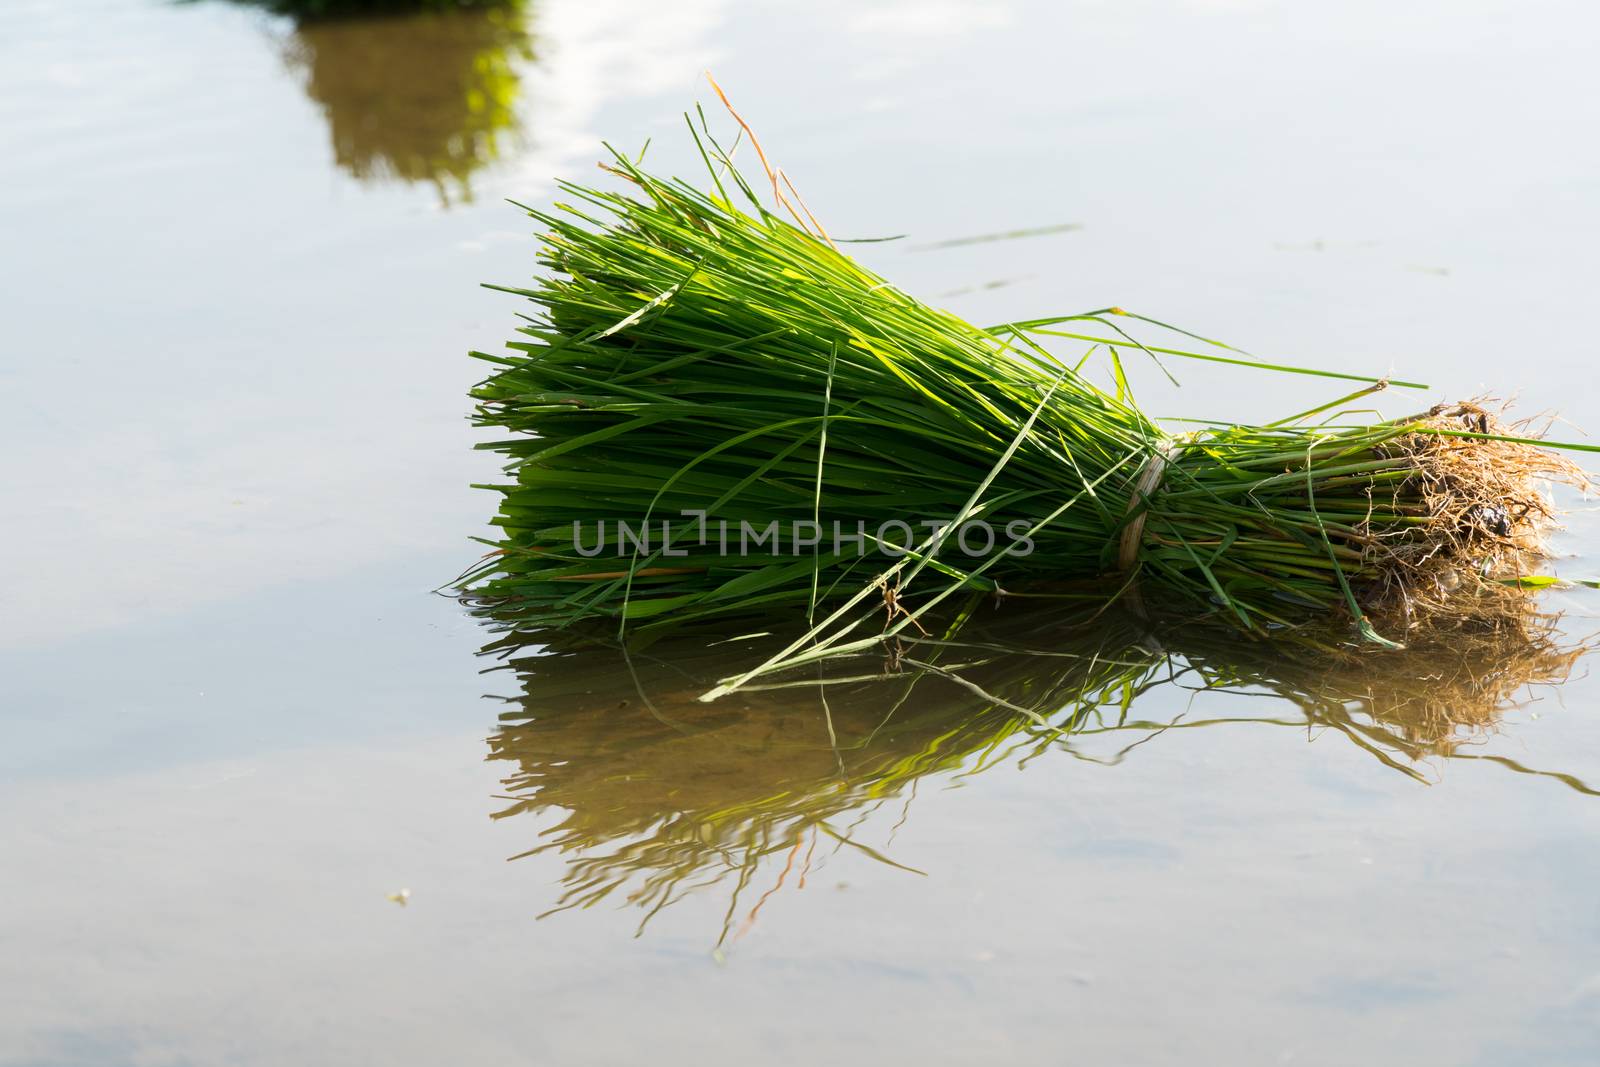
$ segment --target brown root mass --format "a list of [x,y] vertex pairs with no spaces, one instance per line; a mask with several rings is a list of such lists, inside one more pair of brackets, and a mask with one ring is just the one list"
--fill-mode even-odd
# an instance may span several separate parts
[[[1506,424],[1478,401],[1438,405],[1413,420],[1427,429],[1403,435],[1381,448],[1381,454],[1407,459],[1413,471],[1394,491],[1394,509],[1415,519],[1404,528],[1373,533],[1371,546],[1378,575],[1363,598],[1378,611],[1411,614],[1422,608],[1434,612],[1445,608],[1506,615],[1500,597],[1517,593],[1507,585],[1530,575],[1546,556],[1548,535],[1558,528],[1557,512],[1547,490],[1558,483],[1587,492],[1592,483],[1584,470],[1565,456],[1527,441],[1541,437],[1548,421],[1531,419]],[[1466,587],[1477,591],[1477,602],[1457,595]]]

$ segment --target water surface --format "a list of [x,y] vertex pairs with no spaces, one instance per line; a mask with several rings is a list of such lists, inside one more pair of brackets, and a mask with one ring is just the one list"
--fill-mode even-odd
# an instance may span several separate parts
[[[660,4],[536,0],[511,22],[480,15],[302,27],[246,4],[18,0],[0,12],[0,219],[8,238],[0,385],[5,495],[0,776],[0,1063],[26,1065],[361,1063],[1268,1063],[1591,1064],[1600,1054],[1600,797],[1600,717],[1586,659],[1564,685],[1449,699],[1463,721],[1386,714],[1430,685],[1429,665],[1354,679],[1099,631],[1117,661],[1028,657],[977,667],[991,686],[1096,711],[1069,737],[1039,736],[976,710],[970,688],[873,663],[822,706],[815,686],[698,706],[699,686],[750,649],[689,649],[626,662],[606,648],[515,649],[433,590],[468,563],[493,501],[467,487],[493,473],[464,419],[477,368],[463,353],[509,337],[517,306],[476,282],[520,283],[533,270],[530,224],[503,200],[543,201],[558,177],[590,177],[602,137],[687,171],[680,119],[711,66],[835,234],[910,238],[857,248],[876,270],[978,322],[1121,304],[1290,360],[1430,381],[1431,392],[1380,398],[1393,415],[1486,389],[1600,427],[1587,318],[1600,234],[1593,12],[1576,2],[1287,5],[1276,2]],[[1270,418],[1329,398],[1316,383],[1183,368],[1180,394],[1143,369],[1140,396],[1158,414]],[[1560,572],[1593,577],[1597,522],[1580,512],[1561,542]],[[1070,673],[1084,662],[1150,670],[1127,704]],[[1241,671],[1225,693],[1163,674],[1166,651]],[[1596,591],[1549,594],[1568,644],[1595,630]],[[607,871],[627,879],[596,905],[545,914]],[[931,245],[1042,226],[1031,239]]]

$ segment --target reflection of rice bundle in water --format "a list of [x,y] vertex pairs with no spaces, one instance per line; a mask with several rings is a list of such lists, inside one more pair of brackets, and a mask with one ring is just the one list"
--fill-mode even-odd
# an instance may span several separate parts
[[[1541,482],[1583,482],[1577,467],[1470,403],[1373,424],[1319,423],[1388,383],[1374,381],[1312,412],[1265,426],[1215,425],[1174,438],[1133,405],[1122,367],[1129,354],[1261,365],[1219,344],[1191,338],[1182,349],[1133,340],[1129,330],[1165,326],[1116,309],[981,329],[905,295],[840,252],[800,206],[792,224],[767,211],[711,143],[712,192],[651,176],[619,156],[625,193],[565,186],[570,206],[533,214],[546,228],[542,277],[522,293],[541,309],[507,356],[479,355],[497,368],[475,391],[480,424],[512,432],[490,445],[510,458],[493,553],[467,578],[470,590],[556,625],[591,616],[622,618],[639,631],[705,618],[881,596],[902,633],[905,615],[957,590],[1023,592],[1057,580],[1113,574],[1214,606],[1244,630],[1262,631],[1313,614],[1362,620],[1366,611],[1428,602],[1464,584],[1487,594],[1538,552],[1552,515]],[[1088,358],[1105,362],[1115,385],[1102,390],[1084,375]],[[791,205],[799,202],[774,171],[771,186]],[[1064,359],[1043,343],[1081,345]]]
[[531,58],[531,40],[523,26],[525,16],[521,2],[468,10],[444,9],[419,14],[306,20],[297,25],[285,49],[290,63],[304,73],[306,92],[325,112],[337,163],[360,181],[394,179],[435,185],[443,201],[469,198],[471,175],[500,156],[517,132],[518,59]]
[[[1235,628],[1214,623],[1148,621],[1121,613],[1006,613],[970,624],[956,641],[909,640],[888,675],[881,656],[835,657],[823,671],[792,671],[708,705],[695,696],[736,657],[754,660],[771,651],[772,639],[724,644],[672,639],[632,654],[567,635],[532,635],[556,643],[540,655],[518,656],[526,637],[513,634],[484,651],[507,659],[522,689],[489,742],[492,757],[516,765],[504,780],[511,805],[497,817],[556,809],[564,812],[540,848],[569,855],[561,909],[622,897],[652,912],[692,888],[731,879],[740,890],[769,856],[799,874],[831,851],[850,848],[894,864],[893,850],[861,826],[881,806],[888,821],[900,821],[919,780],[1062,750],[1087,759],[1117,759],[1147,738],[1228,723],[1252,723],[1336,731],[1389,766],[1417,779],[1426,778],[1423,760],[1471,755],[1461,747],[1497,729],[1502,714],[1529,686],[1561,681],[1585,646],[1561,640],[1552,617],[1536,614],[1524,602],[1521,611],[1417,620],[1410,649],[1399,652],[1355,652],[1299,632],[1292,642],[1241,641]],[[1300,711],[1296,718],[1272,708],[1255,718],[1145,714],[1165,690],[1182,694],[1181,711],[1195,690],[1270,692]],[[1551,775],[1585,792],[1582,782]]]
[[[1405,650],[1397,652],[1359,651],[1334,645],[1257,642],[1242,644],[1213,627],[1178,624],[1173,633],[1174,649],[1215,688],[1238,682],[1271,690],[1304,710],[1310,723],[1334,727],[1368,749],[1413,761],[1454,756],[1462,746],[1480,742],[1499,728],[1502,714],[1532,687],[1560,683],[1590,646],[1588,641],[1563,637],[1559,617],[1538,612],[1527,599],[1489,601],[1445,597],[1428,612],[1412,617]],[[1400,767],[1415,778],[1421,775],[1414,768]]]

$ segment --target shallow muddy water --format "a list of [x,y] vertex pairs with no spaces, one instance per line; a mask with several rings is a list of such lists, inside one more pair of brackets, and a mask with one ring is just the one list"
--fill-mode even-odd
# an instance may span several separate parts
[[[1588,52],[1600,20],[1579,3],[1278,4],[1269,2],[760,4],[531,1],[524,13],[306,26],[226,2],[14,0],[0,9],[0,223],[6,236],[0,693],[0,1065],[639,1063],[1593,1064],[1600,1056],[1600,684],[1580,654],[1566,683],[1517,690],[1599,629],[1600,590],[1552,591],[1540,603],[1563,617],[1544,645],[1428,648],[1363,672],[1122,620],[1010,633],[991,648],[940,652],[987,695],[1054,708],[1046,723],[983,712],[983,697],[931,668],[877,661],[705,706],[692,698],[769,641],[669,645],[628,657],[603,646],[519,647],[432,590],[469,564],[495,500],[468,487],[495,471],[464,419],[480,367],[463,354],[509,338],[518,304],[476,283],[520,284],[534,268],[531,226],[505,199],[546,202],[558,177],[589,178],[603,138],[689,173],[681,122],[710,66],[836,235],[907,239],[855,246],[874,269],[978,322],[1121,304],[1289,361],[1431,382],[1379,398],[1391,415],[1490,390],[1600,429],[1588,311],[1600,263],[1600,105]],[[1176,392],[1146,366],[1135,384],[1154,413],[1266,419],[1330,398],[1318,382],[1183,366]],[[1557,573],[1595,578],[1600,521],[1579,510],[1560,539]]]

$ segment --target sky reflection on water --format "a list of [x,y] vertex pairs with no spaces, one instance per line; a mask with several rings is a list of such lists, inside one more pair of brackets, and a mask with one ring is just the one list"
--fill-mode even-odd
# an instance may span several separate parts
[[[465,566],[492,501],[466,487],[494,474],[465,423],[474,349],[510,337],[516,303],[475,283],[518,284],[534,267],[526,218],[501,198],[548,199],[556,177],[586,177],[603,137],[688,170],[681,121],[712,66],[835,234],[912,238],[858,249],[872,268],[978,322],[1120,304],[1292,361],[1429,380],[1436,400],[1497,388],[1593,429],[1600,414],[1581,313],[1600,265],[1600,154],[1589,55],[1596,14],[1580,4],[1019,3],[612,4],[542,0],[526,9],[528,50],[464,33],[429,62],[404,63],[410,42],[306,27],[236,4],[21,0],[0,8],[0,126],[8,135],[0,213],[16,266],[0,296],[10,342],[0,358],[0,474],[8,488],[0,642],[0,842],[9,860],[0,919],[0,1064],[561,1062],[566,1063],[1058,1062],[1065,1042],[1085,1062],[1592,1064],[1600,1019],[1600,802],[1543,770],[1600,782],[1600,725],[1588,660],[1531,702],[1501,692],[1466,744],[1352,704],[1348,730],[1309,719],[1277,669],[1250,669],[1249,696],[1156,684],[1129,711],[1150,724],[1250,717],[1295,724],[1165,730],[1121,760],[1123,731],[1063,741],[1023,764],[973,742],[1036,738],[944,678],[903,732],[871,734],[900,677],[838,690],[831,746],[814,710],[768,694],[731,708],[689,708],[690,678],[658,683],[657,711],[699,714],[688,734],[637,714],[586,715],[633,685],[601,651],[482,677],[483,627],[431,590]],[[574,871],[558,851],[505,862],[555,833],[614,852],[666,827],[721,864],[751,825],[770,825],[763,863],[729,920],[728,881],[664,908],[636,942],[639,907],[577,909],[539,923]],[[1300,382],[1186,373],[1181,395],[1135,381],[1153,411],[1256,418],[1328,399]],[[833,841],[778,794],[822,805],[836,831],[880,800],[857,840],[922,877]],[[1600,521],[1580,511],[1562,542],[1561,573],[1591,577]],[[1564,645],[1592,633],[1599,592],[1549,594]],[[1036,695],[1062,663],[983,666]],[[1033,238],[912,251],[944,240],[1069,223]],[[412,104],[409,125],[385,109],[429,84],[439,111]],[[1420,783],[1351,741],[1363,738],[1435,784]],[[782,891],[748,919],[801,841]],[[1095,637],[1125,657],[1146,655],[1109,630]]]

